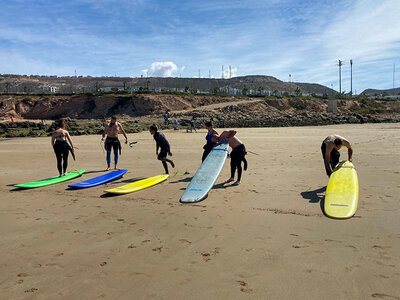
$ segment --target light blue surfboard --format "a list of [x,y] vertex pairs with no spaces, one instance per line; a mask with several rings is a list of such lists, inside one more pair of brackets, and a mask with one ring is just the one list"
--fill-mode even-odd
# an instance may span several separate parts
[[122,177],[127,171],[126,169],[121,169],[123,170],[118,170],[110,172],[100,176],[95,177],[85,181],[69,185],[68,187],[75,189],[88,188],[104,184]]
[[181,203],[193,203],[201,201],[206,198],[207,195],[214,185],[224,165],[228,152],[228,143],[219,143],[213,148],[204,161],[192,179],[190,183],[186,189],[180,200]]

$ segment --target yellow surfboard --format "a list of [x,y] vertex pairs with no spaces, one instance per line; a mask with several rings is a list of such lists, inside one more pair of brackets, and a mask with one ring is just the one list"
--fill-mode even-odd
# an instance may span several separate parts
[[356,212],[358,203],[359,189],[357,174],[353,164],[349,161],[343,161],[338,163],[330,177],[326,191],[325,202],[324,207],[326,215],[333,218],[343,219],[352,217]]
[[106,193],[119,194],[125,194],[141,190],[150,187],[159,183],[165,180],[170,176],[168,175],[159,175],[152,177],[130,183],[116,188],[105,190]]

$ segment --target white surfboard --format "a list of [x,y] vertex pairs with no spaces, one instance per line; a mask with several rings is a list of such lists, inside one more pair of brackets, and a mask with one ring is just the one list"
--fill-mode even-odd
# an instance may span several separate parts
[[206,198],[206,197],[216,181],[224,165],[228,152],[228,143],[224,142],[225,143],[220,143],[215,146],[208,155],[194,176],[185,191],[180,200],[181,203],[193,203],[201,201]]

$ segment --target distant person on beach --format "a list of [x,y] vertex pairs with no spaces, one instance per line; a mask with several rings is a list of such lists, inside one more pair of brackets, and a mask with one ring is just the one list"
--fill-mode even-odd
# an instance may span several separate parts
[[321,150],[327,175],[329,178],[333,171],[333,170],[338,163],[339,162],[340,154],[339,150],[341,149],[342,145],[348,148],[348,160],[352,162],[352,157],[353,151],[349,141],[342,137],[338,135],[334,134],[326,137],[321,146]]
[[54,150],[57,160],[57,166],[59,173],[60,177],[65,175],[68,165],[68,157],[70,150],[74,158],[74,147],[70,136],[67,130],[65,130],[65,120],[61,119],[58,123],[58,128],[52,134],[51,140],[51,144]]
[[118,138],[118,134],[120,129],[125,138],[125,145],[129,142],[125,131],[123,127],[117,120],[115,116],[112,116],[110,121],[105,127],[104,133],[103,133],[101,141],[105,140],[104,145],[105,149],[107,153],[106,157],[107,167],[107,171],[110,170],[111,158],[111,149],[113,149],[114,155],[114,168],[117,169],[118,159],[118,154],[121,154],[121,144]]
[[[174,162],[171,160],[167,158],[167,154],[172,157],[172,153],[170,151],[170,146],[164,134],[159,132],[157,127],[154,123],[149,129],[150,132],[156,142],[156,153],[157,157],[162,163],[166,174],[169,174],[167,162],[171,164],[172,168],[176,167],[175,166]],[[160,153],[159,149],[161,149]]]
[[244,145],[236,136],[237,131],[233,130],[228,131],[223,131],[220,135],[214,134],[212,140],[214,142],[227,142],[232,149],[230,154],[231,162],[231,177],[227,181],[227,183],[234,181],[234,177],[236,169],[238,170],[238,178],[234,185],[239,185],[241,182],[242,169],[241,162],[244,161],[244,170],[247,170],[247,161],[245,157],[247,153]]
[[178,127],[180,124],[178,120],[176,118],[173,123],[173,126],[174,130],[179,130],[179,127]]
[[216,144],[216,143],[212,141],[212,139],[213,135],[217,135],[218,133],[214,130],[212,126],[212,121],[211,123],[210,121],[205,123],[206,129],[208,130],[207,134],[205,138],[207,142],[203,147],[204,150],[202,158],[202,163],[208,155]]
[[195,127],[195,124],[194,119],[193,117],[190,121],[190,129],[191,133],[193,130],[197,133],[197,131]]

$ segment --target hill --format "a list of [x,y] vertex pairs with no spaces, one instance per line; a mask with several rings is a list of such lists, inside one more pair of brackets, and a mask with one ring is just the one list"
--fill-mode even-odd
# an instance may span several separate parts
[[381,90],[377,89],[367,89],[362,92],[362,94],[370,96],[381,95],[379,96],[389,95],[387,96],[397,95],[395,96],[400,95],[400,86],[399,88],[389,89],[385,89]]
[[204,78],[149,77],[145,78],[115,77],[68,77],[46,76],[4,75],[0,75],[0,92],[7,93],[43,93],[45,88],[49,86],[57,87],[59,93],[76,93],[95,92],[103,88],[136,89],[142,88],[157,89],[193,89],[211,93],[216,88],[230,88],[240,90],[244,89],[253,90],[262,90],[287,92],[291,93],[295,92],[297,88],[301,89],[303,93],[313,93],[325,94],[329,96],[334,96],[337,92],[325,86],[313,83],[294,83],[284,82],[271,76],[264,76],[256,75],[237,77],[226,79]]

